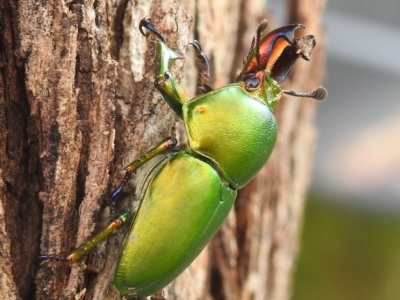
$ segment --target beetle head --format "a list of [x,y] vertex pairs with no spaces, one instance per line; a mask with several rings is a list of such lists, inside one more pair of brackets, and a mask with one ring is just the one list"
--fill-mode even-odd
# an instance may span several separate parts
[[266,19],[258,26],[256,38],[254,38],[248,54],[244,61],[244,66],[236,81],[241,81],[245,78],[248,78],[250,74],[255,74],[261,71],[266,71],[268,75],[279,83],[285,80],[290,73],[297,58],[301,57],[306,60],[310,60],[310,55],[316,44],[314,36],[310,35],[293,40],[294,32],[299,28],[304,28],[303,24],[293,24],[278,28],[269,33],[261,39],[261,35],[267,24]]

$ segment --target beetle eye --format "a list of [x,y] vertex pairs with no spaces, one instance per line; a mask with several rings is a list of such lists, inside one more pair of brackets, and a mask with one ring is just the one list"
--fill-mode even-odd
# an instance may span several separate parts
[[259,86],[260,82],[259,78],[254,74],[246,74],[245,76],[244,74],[243,80],[246,84],[246,89],[257,88]]

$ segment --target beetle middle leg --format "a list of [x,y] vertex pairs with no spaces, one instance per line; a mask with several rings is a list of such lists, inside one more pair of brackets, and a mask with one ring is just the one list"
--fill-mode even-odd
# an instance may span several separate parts
[[157,155],[162,153],[167,150],[174,148],[177,144],[177,140],[173,137],[169,137],[155,147],[150,150],[140,157],[129,164],[125,169],[125,174],[123,179],[118,187],[111,193],[111,198],[107,201],[107,205],[116,200],[122,192],[123,188],[130,178],[133,172]]

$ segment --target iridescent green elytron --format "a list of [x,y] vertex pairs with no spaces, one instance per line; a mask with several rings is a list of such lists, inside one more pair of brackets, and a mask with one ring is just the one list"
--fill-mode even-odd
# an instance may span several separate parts
[[76,261],[85,255],[102,240],[128,220],[132,220],[115,275],[115,286],[123,296],[148,296],[162,289],[184,271],[199,254],[219,228],[231,209],[239,189],[247,184],[265,164],[273,149],[277,136],[277,125],[272,111],[283,93],[301,97],[310,97],[320,100],[326,98],[326,90],[321,87],[311,93],[297,93],[291,90],[281,90],[279,83],[288,76],[296,59],[302,57],[307,60],[315,44],[313,35],[293,40],[293,32],[303,25],[296,24],[279,28],[260,38],[267,25],[266,20],[260,24],[255,38],[236,82],[213,91],[207,83],[209,72],[209,63],[198,42],[193,42],[200,71],[200,89],[205,93],[190,100],[176,82],[167,69],[171,61],[182,58],[181,54],[170,49],[166,46],[164,37],[150,23],[149,18],[144,18],[138,28],[148,28],[156,37],[156,66],[155,85],[174,112],[183,120],[188,138],[187,142],[179,145],[173,137],[167,139],[127,167],[124,180],[112,195],[112,200],[117,197],[133,171],[145,164],[147,165],[138,180],[137,193],[140,203],[137,213],[130,219],[131,213],[125,211],[104,230],[66,257],[51,255],[42,255],[41,260],[52,259]]

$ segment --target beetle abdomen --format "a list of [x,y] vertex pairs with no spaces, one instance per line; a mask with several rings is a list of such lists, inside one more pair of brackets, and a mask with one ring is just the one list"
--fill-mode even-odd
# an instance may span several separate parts
[[218,166],[226,180],[236,189],[243,187],[255,176],[264,165],[271,153],[277,137],[277,124],[270,108],[264,103],[254,98],[242,88],[240,84],[233,84],[193,99],[183,105],[183,114],[190,146],[197,153],[210,159]]
[[165,161],[163,166],[153,176],[146,190],[136,218],[124,246],[124,250],[115,277],[115,285],[122,295],[145,296],[155,293],[165,286],[178,276],[198,255],[218,229],[229,212],[236,197],[236,191],[231,190],[225,185],[216,171],[208,164],[184,152],[180,151]]

